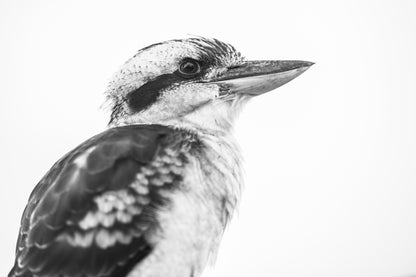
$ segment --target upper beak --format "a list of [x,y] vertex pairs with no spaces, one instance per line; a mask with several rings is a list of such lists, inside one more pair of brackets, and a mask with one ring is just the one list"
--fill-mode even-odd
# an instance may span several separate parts
[[226,67],[223,73],[208,82],[212,83],[219,84],[226,88],[228,93],[233,93],[253,95],[259,95],[279,87],[295,78],[307,70],[314,63],[306,61],[249,61],[237,66]]

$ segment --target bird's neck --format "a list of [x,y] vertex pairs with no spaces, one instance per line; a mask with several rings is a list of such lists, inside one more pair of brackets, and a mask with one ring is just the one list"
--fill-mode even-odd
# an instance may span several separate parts
[[246,101],[246,99],[241,98],[230,101],[220,101],[213,103],[207,103],[196,108],[191,111],[173,116],[171,114],[160,111],[146,111],[146,113],[129,116],[111,123],[108,127],[112,127],[137,124],[155,124],[167,126],[180,129],[188,130],[200,135],[227,136],[231,135],[235,120],[241,108]]
[[232,132],[234,121],[234,116],[228,111],[225,102],[224,104],[212,105],[207,104],[196,109],[190,113],[177,117],[165,120],[160,124],[171,126],[182,129],[190,130],[196,133],[200,134],[209,135],[226,136]]
[[219,136],[227,136],[231,135],[235,121],[242,107],[247,101],[247,99],[240,98],[228,102],[226,101],[214,103],[207,103],[206,105],[202,105],[191,112],[178,117],[170,118],[159,123],[160,124],[193,131],[199,134]]

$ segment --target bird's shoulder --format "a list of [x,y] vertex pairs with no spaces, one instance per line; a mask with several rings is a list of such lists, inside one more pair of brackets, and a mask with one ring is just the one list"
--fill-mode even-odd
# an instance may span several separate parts
[[192,135],[167,127],[155,125],[135,125],[110,129],[84,142],[59,160],[42,179],[31,194],[22,218],[16,253],[16,263],[9,276],[122,276],[151,251],[152,246],[146,239],[146,233],[157,226],[155,211],[160,207],[169,203],[163,192],[176,189],[182,178],[181,170],[186,162],[187,143],[192,143]]

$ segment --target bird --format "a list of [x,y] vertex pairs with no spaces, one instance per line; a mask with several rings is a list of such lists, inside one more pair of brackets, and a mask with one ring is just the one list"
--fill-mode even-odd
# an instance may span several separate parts
[[140,50],[114,74],[106,91],[106,101],[111,112],[107,129],[82,143],[57,161],[38,183],[32,192],[22,216],[15,254],[15,261],[8,277],[200,277],[206,266],[214,260],[223,234],[240,202],[243,183],[241,153],[233,133],[234,123],[243,106],[252,98],[277,88],[305,72],[314,63],[300,60],[247,60],[231,45],[214,38],[190,37],[153,44]]

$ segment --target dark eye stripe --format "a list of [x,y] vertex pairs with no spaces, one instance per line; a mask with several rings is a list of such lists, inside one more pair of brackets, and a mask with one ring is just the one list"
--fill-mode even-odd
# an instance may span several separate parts
[[[149,107],[154,103],[155,103],[163,90],[173,85],[181,82],[195,79],[205,73],[206,67],[203,62],[199,61],[190,58],[186,58],[188,59],[183,60],[176,71],[172,73],[168,74],[164,74],[157,77],[149,81],[143,85],[139,88],[127,94],[127,102],[129,107],[132,111],[137,112],[141,111]],[[195,72],[186,73],[181,71],[186,63],[192,63],[195,67]]]
[[139,88],[127,94],[127,101],[128,105],[133,112],[138,112],[147,108],[151,106],[155,102],[156,102],[162,91],[170,86],[183,80],[184,79],[176,74],[172,73],[173,74],[164,74],[159,76],[148,82]]

